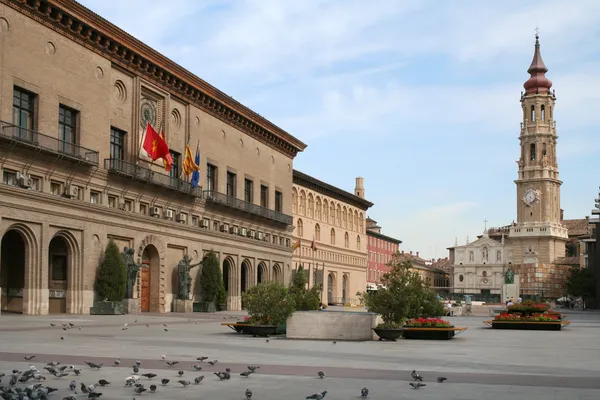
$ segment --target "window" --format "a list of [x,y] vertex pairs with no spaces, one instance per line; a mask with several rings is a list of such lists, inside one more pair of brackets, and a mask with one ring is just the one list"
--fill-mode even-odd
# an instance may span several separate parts
[[535,143],[531,143],[530,146],[530,159],[531,161],[535,161],[536,159],[536,145]]
[[320,226],[317,222],[317,224],[315,224],[315,240],[319,241],[321,240],[320,235]]
[[67,281],[67,265],[68,255],[67,250],[64,246],[60,246],[52,255],[50,259],[51,273],[51,277],[52,281]]
[[58,182],[51,182],[50,186],[50,190],[51,194],[56,195],[62,195],[62,190],[61,192],[62,184]]
[[133,211],[133,200],[129,199],[125,199],[124,203],[124,207],[126,211]]
[[3,170],[3,183],[9,185],[15,186],[17,183],[16,172],[7,170]]
[[469,254],[469,261],[472,262],[474,261],[474,255],[473,251],[470,251]]
[[[282,192],[278,191],[275,191],[275,211],[282,213],[283,201],[283,196]],[[310,212],[311,212],[312,215],[312,209]]]
[[541,121],[545,121],[545,106],[543,105],[541,105],[540,115]]
[[228,171],[227,173],[226,180],[226,195],[230,197],[236,197],[236,174]]
[[116,208],[118,203],[117,201],[117,197],[115,196],[108,196],[108,206],[112,208]]
[[110,158],[118,160],[124,160],[125,156],[124,150],[125,136],[125,132],[111,126],[110,133]]
[[59,137],[61,149],[62,152],[71,154],[75,154],[75,148],[74,144],[76,144],[77,126],[77,111],[60,104],[59,109]]
[[345,247],[348,248],[349,246],[349,236],[347,232],[346,231],[344,239]]
[[244,181],[244,201],[248,203],[253,203],[253,181],[249,179],[246,178]]
[[460,276],[459,274],[459,281],[462,282],[463,282],[464,278],[465,277],[461,274]]
[[341,226],[341,209],[338,204],[338,207],[336,211],[336,221],[338,226]]
[[207,190],[212,193],[213,193],[217,191],[217,167],[211,164],[207,164],[207,182],[206,180]]
[[13,92],[13,109],[12,124],[22,129],[16,129],[12,134],[22,139],[33,141],[33,133],[29,131],[34,129],[34,108],[36,95],[17,87],[14,87]]
[[321,220],[322,211],[321,209],[322,207],[321,200],[318,196],[316,200],[315,211],[315,219],[320,220]]
[[[309,194],[308,199],[308,215],[309,217],[313,217],[314,213],[314,199],[312,195],[313,194]],[[276,193],[277,195],[277,192]]]
[[298,237],[303,237],[303,221],[300,219],[298,219],[297,223],[298,233]]
[[268,201],[269,189],[267,186],[263,185],[261,185],[260,190],[260,203],[261,207],[268,208]]
[[199,217],[194,215],[193,217],[192,215],[192,221],[191,219],[192,225],[193,226],[197,226],[195,227],[199,226]]
[[181,154],[177,152],[173,151],[170,151],[170,153],[172,160],[171,170],[169,172],[170,177],[172,178],[179,179],[181,172],[180,166],[181,158]]
[[535,107],[533,104],[531,107],[531,122],[535,122]]
[[101,193],[93,191],[90,191],[90,203],[93,204],[101,204]]
[[547,154],[546,143],[542,143],[542,157],[546,156]]
[[31,190],[40,191],[42,190],[42,178],[38,177],[31,177]]
[[330,234],[330,244],[335,245],[335,241],[336,237],[335,236],[335,232],[334,228],[332,228]]
[[361,250],[361,241],[360,236],[357,235],[356,244],[356,246],[357,250]]

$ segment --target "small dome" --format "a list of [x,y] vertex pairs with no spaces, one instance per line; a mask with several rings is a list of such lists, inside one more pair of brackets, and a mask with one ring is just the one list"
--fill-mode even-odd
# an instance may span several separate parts
[[543,61],[540,50],[539,36],[536,35],[535,51],[531,65],[527,71],[531,76],[523,85],[526,91],[526,94],[549,93],[550,88],[552,87],[552,83],[545,75],[548,70]]

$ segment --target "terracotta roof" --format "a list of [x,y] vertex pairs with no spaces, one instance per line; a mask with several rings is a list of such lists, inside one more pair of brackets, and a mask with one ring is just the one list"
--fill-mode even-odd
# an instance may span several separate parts
[[294,169],[293,172],[293,183],[316,191],[317,192],[337,199],[348,204],[355,206],[364,211],[373,206],[374,204],[365,199],[343,190],[325,182]]
[[580,236],[589,234],[589,220],[584,218],[585,219],[565,219],[560,222],[567,228],[569,236]]
[[536,34],[536,38],[534,54],[532,62],[527,72],[530,74],[530,78],[523,84],[527,94],[543,93],[547,93],[553,84],[545,75],[548,70],[542,59],[540,49],[539,36]]
[[452,264],[450,260],[447,257],[443,259],[437,259],[439,260],[433,262],[431,266],[431,267],[440,269],[445,270],[451,269],[450,268]]
[[580,257],[575,256],[573,257],[563,257],[556,259],[553,263],[553,264],[560,265],[579,265],[580,263]]

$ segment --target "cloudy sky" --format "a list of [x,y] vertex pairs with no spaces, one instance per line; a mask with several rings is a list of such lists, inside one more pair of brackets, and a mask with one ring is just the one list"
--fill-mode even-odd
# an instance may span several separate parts
[[181,0],[159,1],[137,0],[80,0],[83,4],[307,143],[309,147],[295,159],[295,168],[348,191],[353,191],[355,176],[364,176],[367,198],[376,204],[367,214],[379,222],[384,233],[404,241],[400,248],[419,252],[423,257],[445,257],[449,246],[482,233],[486,219],[488,227],[509,224],[516,218],[515,184],[519,152],[520,94],[533,53],[535,28],[539,25],[543,57],[558,97],[555,112],[559,134],[558,151],[565,218],[582,218],[590,213],[600,179],[600,0],[525,2],[521,1],[359,0]]

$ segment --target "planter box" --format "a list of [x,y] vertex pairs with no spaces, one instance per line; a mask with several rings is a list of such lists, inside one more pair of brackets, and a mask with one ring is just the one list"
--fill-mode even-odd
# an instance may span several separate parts
[[287,329],[287,325],[288,324],[284,323],[277,326],[276,334],[286,334]]
[[413,327],[406,327],[406,330],[402,334],[403,338],[407,339],[428,340],[447,340],[452,339],[455,335],[454,327],[442,328]]
[[287,321],[286,334],[287,339],[314,340],[334,340],[357,341],[370,341],[379,339],[373,330],[382,320],[377,314],[368,312],[338,311],[323,310],[321,311],[295,311]]
[[535,323],[527,322],[497,321],[492,321],[492,328],[495,329],[518,330],[532,330],[555,331],[560,331],[562,328],[562,324],[559,322],[539,322]]
[[373,328],[374,332],[379,336],[380,341],[384,340],[395,341],[399,338],[402,337],[403,334],[406,330],[406,328],[389,329],[385,328]]
[[273,325],[262,326],[260,325],[247,325],[243,327],[243,332],[246,334],[251,334],[255,337],[268,337],[277,333],[277,326]]
[[205,312],[212,313],[216,312],[216,307],[214,303],[212,302],[195,302],[197,303],[193,303],[193,312]]
[[122,302],[100,301],[102,302],[95,302],[93,307],[90,308],[90,315],[121,315],[125,314],[125,309]]
[[140,299],[125,299],[122,301],[124,312],[128,314],[139,314],[141,311]]
[[175,303],[174,311],[178,313],[191,313],[193,310],[193,301],[191,300],[185,300],[177,299],[176,298]]

